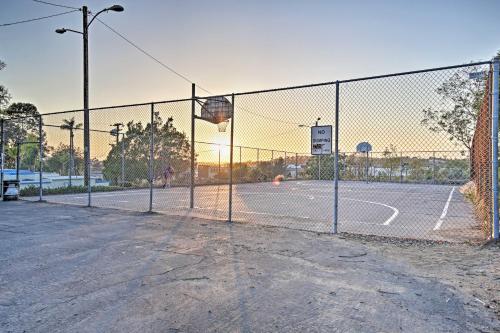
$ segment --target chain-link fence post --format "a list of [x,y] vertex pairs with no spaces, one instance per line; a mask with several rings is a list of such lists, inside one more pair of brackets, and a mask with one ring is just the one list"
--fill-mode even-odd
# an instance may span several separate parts
[[150,132],[149,159],[149,212],[152,212],[153,200],[153,194],[154,172],[154,130],[155,126],[154,119],[154,103],[151,103],[151,111],[150,115],[151,117],[150,122],[151,120],[150,127]]
[[125,142],[124,144],[125,135],[126,134],[122,133],[121,152],[121,186],[124,187],[125,185]]
[[19,141],[21,139],[17,138],[16,141],[16,181],[20,181],[19,175],[20,173],[20,150],[21,145]]
[[403,181],[403,162],[402,151],[400,154],[400,183],[404,182]]
[[321,180],[321,155],[319,155],[318,158],[318,180]]
[[284,169],[282,171],[284,176],[286,177],[287,165],[287,153],[285,150],[284,155],[284,160],[283,167]]
[[432,180],[433,184],[436,184],[436,162],[435,151],[433,151],[433,162],[432,166],[433,178]]
[[298,155],[299,154],[295,153],[295,178],[297,181],[298,177]]
[[275,178],[274,177],[274,150],[271,150],[271,179]]
[[498,139],[500,103],[499,94],[499,88],[500,80],[499,82],[500,70],[500,57],[495,57],[493,64],[492,100],[492,124],[491,128],[492,132],[492,178],[493,222],[492,235],[494,239],[498,240],[499,236],[499,212],[498,175]]
[[218,148],[218,173],[217,177],[218,183],[220,183],[222,179],[221,174],[221,146],[219,143]]
[[[229,184],[229,197],[228,218],[228,222],[232,222],[232,209],[233,177],[233,154],[234,126],[234,119],[235,115],[234,111],[235,109],[234,105],[235,101],[235,97],[233,93],[231,99],[231,103],[232,107],[231,118],[231,122],[230,127],[231,125],[230,140],[230,161]],[[241,152],[240,154],[240,159],[241,157]],[[220,150],[219,148],[219,152],[220,154]]]
[[366,155],[365,167],[366,169],[366,183],[369,183],[369,153],[367,150]]
[[339,202],[338,193],[338,189],[339,167],[339,101],[340,85],[338,80],[335,85],[336,89],[335,98],[336,96],[335,105],[335,128],[334,141],[335,145],[334,168],[334,215],[333,226],[332,230],[333,234],[337,234],[338,228],[338,200]]
[[195,107],[196,99],[195,101],[196,85],[192,82],[192,89],[191,112],[191,145],[190,160],[191,158],[190,165],[190,208],[193,209],[194,207],[194,198],[195,176]]
[[40,115],[39,118],[39,201],[43,201],[43,139],[44,141],[43,134],[43,122],[42,115]]

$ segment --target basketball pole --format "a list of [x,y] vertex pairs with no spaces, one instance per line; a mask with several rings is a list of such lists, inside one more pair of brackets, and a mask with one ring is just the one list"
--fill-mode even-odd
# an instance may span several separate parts
[[[231,99],[232,109],[231,115],[231,119],[230,146],[230,164],[229,195],[229,199],[228,218],[228,222],[232,222],[232,201],[233,179],[233,153],[234,127],[234,105],[235,97],[234,99],[234,94],[233,92]],[[240,159],[241,157],[241,152],[240,154]]]
[[191,118],[191,150],[190,185],[190,208],[193,209],[194,207],[194,197],[195,175],[195,102],[196,84],[192,83]]

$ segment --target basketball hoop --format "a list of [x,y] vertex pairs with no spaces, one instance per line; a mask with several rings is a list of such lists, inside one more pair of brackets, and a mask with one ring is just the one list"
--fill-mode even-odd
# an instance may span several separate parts
[[233,113],[233,106],[225,97],[221,96],[214,97],[210,97],[206,99],[201,108],[201,119],[212,123],[217,125],[219,132],[225,132],[230,119]]
[[223,121],[217,124],[218,130],[220,132],[225,132],[229,123],[229,120],[224,120],[226,121]]

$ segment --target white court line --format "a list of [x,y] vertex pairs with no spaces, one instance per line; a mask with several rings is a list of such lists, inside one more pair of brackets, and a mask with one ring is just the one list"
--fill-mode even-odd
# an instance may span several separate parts
[[393,212],[392,216],[388,219],[381,225],[390,225],[391,222],[398,216],[399,212],[400,211],[396,208],[392,206],[378,202],[374,202],[370,201],[356,199],[346,198],[338,198],[341,199],[355,201],[360,202],[364,202],[377,205],[380,205],[391,209]]
[[[383,225],[388,226],[399,214],[399,210],[392,206],[383,203],[371,201],[356,199],[348,198],[344,198],[340,197],[339,199],[343,200],[347,200],[367,203],[371,204],[378,205],[391,209],[393,213],[386,221],[378,225]],[[266,193],[260,192],[234,192],[237,194],[242,194],[263,195],[263,196],[271,194],[275,194],[282,195],[283,193],[270,192]],[[250,212],[240,211],[240,213],[254,214],[259,215],[267,215],[281,217],[286,217],[285,215],[268,213],[258,212]],[[309,195],[303,194],[291,193],[287,193],[290,195],[294,195],[307,197],[311,200],[315,200],[313,199],[316,198]],[[325,198],[329,198],[332,196],[326,196],[320,195],[316,197]],[[304,217],[296,216],[302,218],[308,219],[311,217]]]
[[[233,210],[233,213],[251,214],[256,215],[265,215],[274,217],[289,218],[291,217],[296,218],[308,220],[311,219],[309,216],[294,216],[278,214],[269,213],[263,212],[245,211],[237,210]],[[193,208],[200,210],[206,210],[222,212],[227,212],[227,209],[214,208],[210,207],[202,207],[196,206]],[[187,206],[179,206],[179,208],[184,208],[189,209],[189,207]]]
[[435,231],[440,229],[447,214],[452,197],[455,190],[455,188],[454,186],[450,192],[448,199],[443,209],[443,211],[433,230]]
[[[291,195],[307,197],[310,201],[316,198],[332,198],[328,195],[319,195],[313,196],[309,194],[305,194],[309,191],[295,191],[295,193],[279,192],[257,192],[241,191],[235,191],[235,194],[250,195],[258,195],[262,196],[271,195]],[[383,225],[388,226],[399,214],[399,210],[392,206],[383,203],[358,199],[338,197],[339,199],[360,202],[382,206],[390,209],[394,212],[388,219],[381,224],[375,223],[378,225]],[[114,197],[135,195],[142,194],[148,194],[149,190],[132,190],[134,191],[114,192],[97,192],[93,194],[94,198]],[[261,212],[247,211],[233,211],[245,214],[265,215],[277,217],[291,217],[286,215]],[[70,196],[71,199],[83,199],[87,196]],[[308,216],[296,216],[297,218],[306,219],[312,219]],[[210,195],[216,192],[203,192],[201,194]],[[212,208],[208,208],[197,207],[198,209],[215,210]],[[118,200],[118,202],[126,203],[126,200]],[[162,193],[169,193],[168,190]],[[180,200],[184,202],[188,200]],[[154,203],[152,204],[156,205],[158,204]]]
[[[339,197],[339,199],[344,200],[348,200],[352,201],[361,202],[377,205],[379,205],[390,209],[394,212],[393,213],[385,222],[380,225],[383,225],[388,226],[399,214],[399,210],[396,208],[392,206],[383,203],[371,201],[356,199]],[[272,192],[268,193],[258,192],[234,192],[237,194],[247,194],[260,195],[277,194],[281,194],[283,193],[278,193]],[[311,200],[314,200],[315,197],[308,195],[304,194],[290,193],[287,194],[291,195],[295,195],[307,197]],[[320,196],[316,196],[316,197],[323,198],[331,198],[331,196],[318,195]]]

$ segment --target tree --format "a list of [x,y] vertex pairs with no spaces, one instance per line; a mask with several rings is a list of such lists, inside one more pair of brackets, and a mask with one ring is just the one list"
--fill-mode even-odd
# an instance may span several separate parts
[[[150,139],[151,124],[149,123],[144,126],[141,122],[130,121],[126,126],[127,128],[125,134],[118,143],[113,145],[105,160],[103,162],[103,173],[106,179],[120,179],[122,158],[122,145],[123,143],[125,171],[125,181],[139,186],[147,183],[149,171]],[[177,182],[184,182],[189,178],[190,168],[190,143],[185,133],[177,131],[173,124],[173,119],[164,122],[158,112],[154,112],[154,178],[160,178],[165,167],[169,164],[175,169],[175,177]]]
[[25,141],[30,142],[19,146],[20,165],[19,166],[20,169],[26,169],[34,172],[39,164],[39,144],[37,143],[38,139],[38,135],[28,134]]
[[76,130],[81,129],[83,125],[80,123],[76,124],[75,121],[74,117],[73,117],[68,120],[69,119],[63,119],[63,124],[59,127],[64,130],[68,130],[70,133],[69,155],[69,185],[71,188],[72,184],[72,177],[74,166],[74,160],[73,156],[74,150],[74,143],[73,145],[74,137],[74,130]]
[[305,172],[308,177],[312,179],[330,180],[334,179],[334,155],[324,155],[322,156],[315,156],[309,159],[306,164],[305,168]]
[[[11,97],[6,87],[2,85],[0,85],[0,114],[2,113],[2,109],[7,106],[10,101]],[[0,59],[0,70],[3,70],[6,66],[6,64],[2,61]]]
[[[69,169],[70,162],[69,158],[70,154],[70,147],[61,143],[60,145],[51,151],[50,155],[46,157],[44,165],[44,170],[48,172],[55,172],[61,175],[69,174]],[[73,149],[72,154],[73,170],[75,175],[81,175],[83,171],[84,165],[83,153],[78,147],[77,149]]]
[[[14,103],[5,109],[0,110],[1,114],[7,116],[7,118],[12,118],[4,122],[4,133],[5,161],[5,165],[11,167],[16,166],[17,155],[19,152],[21,158],[28,157],[27,155],[23,155],[22,152],[30,149],[23,146],[37,146],[36,142],[39,142],[39,114],[36,107],[30,103]],[[21,160],[19,167],[24,167],[25,162]],[[28,163],[29,169],[34,169],[34,166]],[[45,136],[42,132],[42,140],[44,140]],[[38,151],[38,146],[35,151]]]
[[386,147],[382,154],[384,158],[383,163],[383,167],[389,170],[388,174],[389,178],[390,183],[392,180],[393,171],[395,166],[398,166],[399,162],[397,151],[396,147],[392,144],[388,147]]
[[450,141],[457,142],[462,145],[470,151],[476,123],[485,90],[485,79],[480,79],[474,80],[469,78],[469,73],[481,71],[481,67],[474,66],[460,69],[447,80],[437,89],[437,93],[442,97],[443,103],[441,108],[434,108],[430,107],[423,110],[423,118],[421,123],[433,132],[443,132],[447,133]]
[[25,141],[27,135],[32,134],[38,137],[39,131],[39,114],[36,106],[30,103],[12,103],[11,105],[2,111],[2,114],[13,119],[5,122],[4,127],[6,142],[7,145]]

